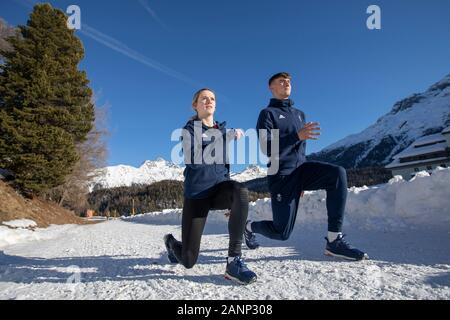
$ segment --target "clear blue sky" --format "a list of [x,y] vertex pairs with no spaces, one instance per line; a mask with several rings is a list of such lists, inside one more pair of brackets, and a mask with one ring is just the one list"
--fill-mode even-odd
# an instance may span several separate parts
[[[320,121],[322,128],[322,139],[308,143],[308,153],[315,152],[350,134],[358,132],[375,122],[377,118],[389,111],[394,103],[410,94],[424,90],[450,72],[450,0],[397,0],[381,1],[347,0],[310,1],[288,0],[209,1],[203,0],[180,1],[170,0],[74,0],[48,1],[64,11],[71,4],[77,4],[81,8],[82,30],[77,32],[84,44],[86,56],[80,67],[87,71],[93,89],[100,97],[99,104],[109,104],[109,165],[124,164],[138,166],[144,161],[161,156],[169,160],[174,143],[169,140],[172,130],[181,127],[192,114],[190,103],[193,93],[201,86],[211,87],[219,93],[216,120],[226,120],[229,127],[254,128],[260,109],[267,105],[270,95],[267,86],[268,76],[280,71],[287,71],[293,74],[293,98],[297,106],[307,114],[307,120]],[[13,25],[26,23],[32,0],[0,0],[0,16]],[[371,30],[366,27],[367,7],[374,3],[381,7],[382,30]]]

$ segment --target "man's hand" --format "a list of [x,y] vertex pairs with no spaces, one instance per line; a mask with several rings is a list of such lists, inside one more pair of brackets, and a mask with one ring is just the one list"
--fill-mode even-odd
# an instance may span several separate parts
[[309,139],[314,140],[318,140],[318,135],[319,137],[320,133],[321,128],[319,127],[319,123],[315,122],[309,122],[297,133],[300,140],[305,140]]

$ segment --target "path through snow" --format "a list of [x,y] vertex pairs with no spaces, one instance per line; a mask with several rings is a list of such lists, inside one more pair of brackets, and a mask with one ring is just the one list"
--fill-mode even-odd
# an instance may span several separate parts
[[202,242],[201,254],[197,265],[191,271],[168,263],[162,240],[164,233],[172,232],[179,238],[180,229],[178,224],[148,223],[143,220],[116,220],[88,226],[72,226],[52,239],[29,242],[7,246],[0,251],[0,299],[266,299],[450,299],[450,257],[449,253],[450,233],[446,228],[387,231],[360,229],[348,230],[350,242],[368,251],[372,259],[364,262],[347,262],[323,256],[325,227],[318,224],[297,225],[291,238],[285,242],[278,242],[260,238],[262,247],[254,251],[244,249],[244,256],[247,263],[258,275],[259,279],[255,284],[247,286],[235,285],[223,278],[227,245],[226,223],[213,222],[208,224]]

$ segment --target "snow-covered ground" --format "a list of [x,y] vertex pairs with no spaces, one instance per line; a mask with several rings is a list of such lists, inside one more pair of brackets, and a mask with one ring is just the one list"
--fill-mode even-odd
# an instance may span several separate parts
[[[99,223],[95,225],[51,227],[43,230],[10,229],[0,226],[0,299],[262,299],[450,299],[450,169],[436,170],[431,176],[423,172],[410,182],[396,177],[387,184],[369,188],[352,188],[349,193],[345,229],[349,241],[368,252],[372,259],[361,262],[348,262],[323,256],[326,221],[324,192],[309,192],[302,198],[295,229],[289,241],[281,242],[259,237],[262,247],[254,251],[243,249],[243,255],[250,268],[258,274],[258,282],[248,286],[237,286],[223,278],[228,239],[225,215],[221,212],[212,212],[205,230],[198,264],[188,271],[181,266],[169,264],[162,240],[163,235],[170,232],[180,237],[180,210],[169,210]],[[270,218],[270,200],[264,199],[250,205],[250,216],[254,219]]]

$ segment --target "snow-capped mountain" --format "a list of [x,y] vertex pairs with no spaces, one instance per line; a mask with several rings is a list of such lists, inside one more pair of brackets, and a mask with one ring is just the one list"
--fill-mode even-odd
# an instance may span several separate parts
[[268,176],[267,175],[267,169],[259,167],[260,166],[254,165],[250,165],[248,168],[243,171],[239,173],[231,174],[231,179],[240,182],[244,182],[264,177]]
[[[184,181],[183,171],[185,166],[180,166],[160,158],[159,158],[154,161],[146,161],[138,168],[132,166],[124,165],[110,166],[99,170],[95,173],[96,177],[92,179],[90,186],[90,192],[94,189],[104,189],[125,186],[130,186],[134,184],[150,184],[164,180],[171,180]],[[232,173],[231,178],[236,181],[243,182],[266,176],[267,174],[267,170],[255,165],[252,165],[240,173]]]
[[376,123],[359,133],[351,135],[327,147],[320,152],[309,155],[307,159],[327,161],[341,165],[347,168],[360,167],[379,166],[388,164],[393,157],[406,148],[417,139],[424,136],[440,132],[446,127],[450,125],[450,73],[440,81],[430,87],[426,92],[412,95],[396,103],[390,112],[378,119]]
[[183,180],[183,167],[176,165],[161,158],[158,158],[154,161],[146,161],[138,168],[132,166],[124,165],[110,166],[97,171],[98,176],[93,179],[91,183],[91,191],[94,187],[102,189],[124,186],[130,186],[134,184],[150,184],[164,180]]

